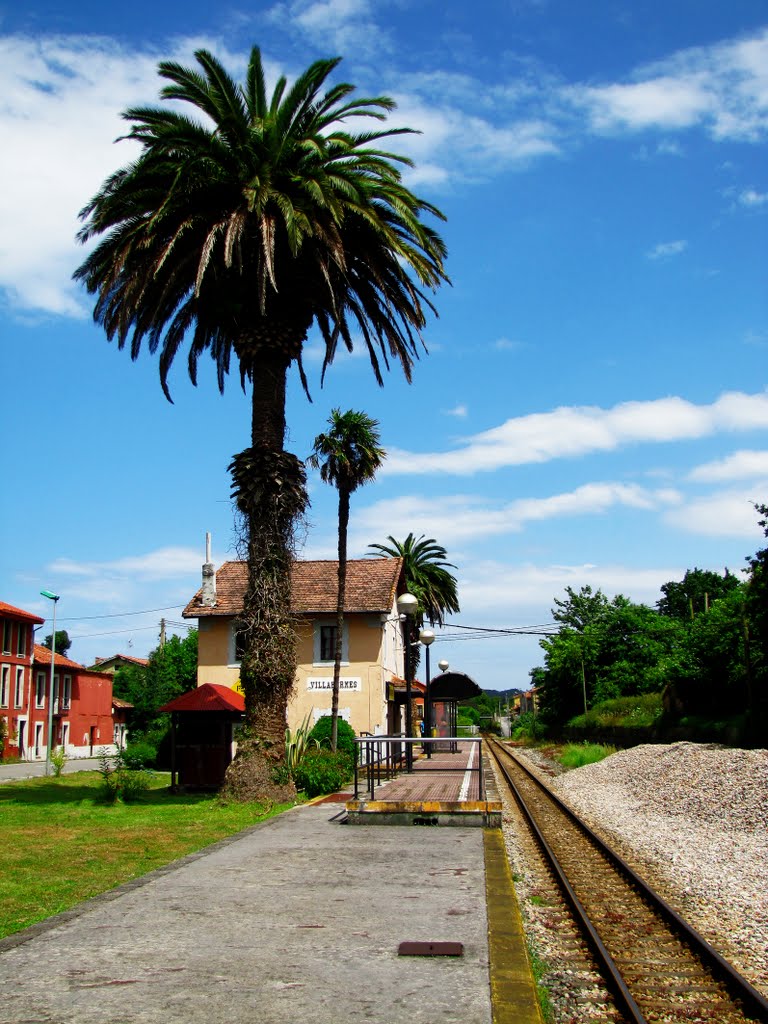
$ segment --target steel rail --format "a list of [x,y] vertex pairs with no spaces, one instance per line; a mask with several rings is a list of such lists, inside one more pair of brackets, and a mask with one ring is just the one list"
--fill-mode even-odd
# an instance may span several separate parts
[[668,922],[678,935],[716,974],[720,974],[736,997],[757,1020],[768,1023],[768,1000],[721,955],[713,946],[638,875],[621,856],[614,851],[562,800],[517,757],[487,736],[488,746],[511,789],[520,808],[534,833],[566,896],[585,932],[596,956],[604,968],[611,987],[634,1024],[648,1024],[630,993],[618,967],[600,938],[585,909],[567,878],[557,857],[544,837],[524,799],[499,756],[499,750],[530,778],[533,782],[584,834],[644,898]]

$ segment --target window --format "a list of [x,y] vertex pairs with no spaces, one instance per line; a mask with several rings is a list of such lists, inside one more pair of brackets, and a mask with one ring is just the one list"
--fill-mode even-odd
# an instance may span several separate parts
[[[336,635],[337,637],[336,622],[327,621],[314,623],[313,664],[333,664],[335,657]],[[342,636],[342,663],[348,663],[349,659],[348,648],[348,623],[345,621]]]
[[0,669],[0,707],[7,707],[8,705],[9,693],[10,665],[3,665]]
[[17,655],[20,657],[24,657],[26,653],[27,626],[19,622],[17,629]]
[[3,622],[3,630],[2,653],[11,653],[11,632],[12,624],[10,620],[4,619]]
[[238,631],[235,627],[234,621],[230,627],[228,661],[229,665],[240,664],[246,649],[246,636],[244,632]]
[[14,693],[14,706],[17,708],[21,708],[23,704],[24,678],[24,670],[22,666],[17,666],[16,671]]
[[45,672],[38,672],[36,676],[36,683],[35,700],[36,708],[43,708],[45,704],[46,676]]
[[69,709],[71,704],[71,675],[65,675],[63,679],[62,702],[62,708]]
[[320,661],[331,661],[335,660],[336,645],[337,637],[337,626],[321,625],[320,630]]

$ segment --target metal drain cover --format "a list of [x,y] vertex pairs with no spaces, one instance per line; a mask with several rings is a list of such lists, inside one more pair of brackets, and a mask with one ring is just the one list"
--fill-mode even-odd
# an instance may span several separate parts
[[450,941],[405,941],[400,943],[398,950],[398,956],[450,956],[454,957],[463,956],[463,943]]

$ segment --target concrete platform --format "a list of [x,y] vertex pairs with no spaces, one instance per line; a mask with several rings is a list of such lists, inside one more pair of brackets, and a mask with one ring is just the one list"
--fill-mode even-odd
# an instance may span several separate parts
[[[317,1024],[460,1024],[540,1024],[533,983],[527,970],[522,936],[501,943],[490,919],[503,906],[502,925],[507,928],[509,871],[500,833],[468,828],[434,829],[407,828],[355,829],[338,824],[344,807],[334,801],[300,807],[0,942],[0,1021],[4,1024],[174,1024],[246,1024],[291,1024],[303,1018]],[[403,941],[462,943],[463,956],[398,956]],[[511,952],[517,965],[509,976]]]
[[[457,751],[436,750],[430,759],[421,754],[414,762],[412,773],[400,772],[391,779],[376,785],[373,799],[369,794],[350,799],[346,804],[350,824],[450,826],[501,828],[502,806],[496,787],[494,776],[478,743],[457,743]],[[483,775],[484,793],[480,792],[480,776],[476,769],[478,756],[485,758]]]

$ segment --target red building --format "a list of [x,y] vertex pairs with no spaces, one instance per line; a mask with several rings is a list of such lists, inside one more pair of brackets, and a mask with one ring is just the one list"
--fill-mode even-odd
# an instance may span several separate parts
[[2,648],[0,652],[0,718],[4,719],[5,727],[4,731],[5,737],[1,753],[5,756],[11,755],[29,759],[29,747],[33,744],[34,730],[30,717],[29,710],[33,703],[32,694],[32,672],[34,641],[34,626],[44,624],[44,619],[0,601],[0,632],[2,636]]
[[[3,649],[0,653],[0,717],[6,720],[3,756],[17,756],[25,760],[45,759],[47,750],[52,651],[33,642],[33,627],[45,620],[0,601],[0,627]],[[125,747],[128,706],[122,701],[113,702],[111,674],[93,671],[57,653],[54,662],[52,714],[52,748],[63,746],[68,757],[89,757],[106,748],[111,754],[118,746]]]

